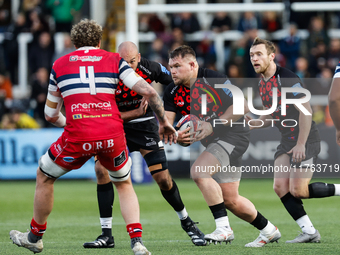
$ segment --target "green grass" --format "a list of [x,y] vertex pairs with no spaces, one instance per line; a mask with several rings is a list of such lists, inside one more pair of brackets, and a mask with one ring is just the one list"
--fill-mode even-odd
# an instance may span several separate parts
[[[146,185],[135,185],[135,189],[139,199],[141,210],[141,221],[143,225],[143,240],[148,249],[154,254],[181,254],[185,255],[196,254],[334,254],[340,254],[340,244],[339,197],[319,199],[304,200],[305,208],[316,228],[321,232],[322,242],[318,244],[285,244],[286,240],[292,239],[298,234],[299,228],[284,209],[280,201],[272,189],[272,179],[259,179],[255,180],[243,179],[240,186],[240,194],[251,200],[259,211],[281,230],[282,237],[279,243],[270,244],[262,248],[244,248],[245,244],[255,239],[258,235],[258,231],[249,224],[229,213],[230,222],[235,234],[235,239],[231,245],[210,245],[206,247],[195,247],[181,228],[176,214],[163,199],[155,183]],[[44,249],[43,254],[132,254],[130,247],[129,238],[119,208],[117,194],[114,206],[113,229],[116,245],[115,249],[86,249],[82,247],[83,242],[94,240],[100,233],[99,215],[96,198],[96,183],[92,181],[64,181],[60,180],[55,183],[55,198],[54,209],[48,220],[47,230],[44,236]],[[8,234],[10,230],[15,229],[22,231],[28,230],[33,210],[33,201],[35,182],[31,181],[23,181],[21,182],[0,182],[0,254],[31,254],[31,252],[13,245]],[[212,232],[215,228],[214,220],[200,192],[192,180],[177,180],[183,200],[192,219],[200,222],[199,227],[205,233]],[[340,183],[340,179],[334,180],[327,179],[326,182]]]

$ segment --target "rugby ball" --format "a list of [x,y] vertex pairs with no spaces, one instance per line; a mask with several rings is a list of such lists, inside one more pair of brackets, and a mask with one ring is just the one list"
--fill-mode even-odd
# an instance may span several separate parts
[[[191,114],[183,116],[178,122],[179,124],[179,131],[183,131],[188,128],[191,127],[191,128],[189,131],[191,135],[190,134],[190,138],[194,138],[201,132],[196,130],[201,126],[201,124],[199,118],[196,116]],[[185,147],[189,146],[191,144],[184,144],[179,142],[178,144]]]

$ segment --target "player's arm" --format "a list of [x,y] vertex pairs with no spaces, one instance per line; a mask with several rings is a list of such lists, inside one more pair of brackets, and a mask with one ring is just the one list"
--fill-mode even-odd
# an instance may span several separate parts
[[175,133],[175,129],[170,124],[165,114],[163,103],[160,97],[154,88],[152,87],[143,79],[130,68],[122,58],[120,62],[120,68],[119,77],[127,87],[128,87],[144,97],[147,101],[149,105],[156,115],[160,124],[159,127],[160,138],[163,139],[165,143],[169,142],[176,141]]
[[[182,131],[179,131],[179,129],[176,133],[177,137],[177,142],[184,143],[192,144],[195,141],[190,139],[190,132],[189,132],[191,128],[189,126],[188,128]],[[165,113],[171,125],[173,125],[176,117],[176,112],[169,111],[165,111]]]
[[61,94],[59,90],[55,91],[49,89],[48,92],[44,110],[45,115],[45,119],[49,122],[58,127],[65,127],[66,125],[66,119],[65,117],[60,111],[63,104],[63,100],[61,96]]
[[[299,132],[298,136],[297,143],[287,154],[288,154],[292,153],[292,157],[293,161],[298,162],[300,162],[305,159],[305,145],[307,141],[310,132],[312,121],[312,115],[306,115],[296,106],[294,104],[294,106],[299,112]],[[312,114],[312,110],[309,102],[307,102],[302,104],[303,108],[304,107]]]
[[148,105],[148,104],[147,100],[143,97],[140,103],[140,104],[139,108],[132,110],[124,112],[120,112],[122,118],[124,122],[128,122],[131,120],[144,116],[146,112]]
[[330,114],[336,129],[336,141],[339,146],[340,144],[340,74],[339,77],[336,77],[338,73],[337,72],[334,76],[329,93],[328,98],[329,96],[329,108]]
[[171,111],[165,111],[166,116],[168,119],[170,124],[173,125],[176,117],[176,113]]

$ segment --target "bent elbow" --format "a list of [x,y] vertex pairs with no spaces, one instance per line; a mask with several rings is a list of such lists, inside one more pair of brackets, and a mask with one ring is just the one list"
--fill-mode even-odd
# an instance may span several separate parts
[[151,90],[147,90],[145,94],[143,95],[147,100],[151,100],[150,99],[158,96],[158,94],[155,89],[149,89]]
[[57,119],[55,118],[57,117],[51,117],[45,114],[45,118],[47,122],[48,120],[48,122],[53,124],[54,123],[55,123]]

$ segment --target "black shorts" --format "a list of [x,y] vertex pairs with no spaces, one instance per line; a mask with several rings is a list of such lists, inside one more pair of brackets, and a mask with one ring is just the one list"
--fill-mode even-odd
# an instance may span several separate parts
[[[288,154],[290,157],[290,162],[291,166],[301,167],[305,164],[311,165],[312,164],[316,164],[317,156],[320,152],[321,148],[320,143],[320,141],[314,141],[312,142],[307,142],[305,146],[306,150],[305,151],[306,158],[299,164],[301,165],[297,165],[295,164],[297,163],[292,161],[292,154]],[[281,140],[281,142],[278,146],[274,156],[274,160],[276,160],[280,155],[285,154],[291,150],[296,144],[296,141],[290,142]]]
[[128,123],[124,124],[124,130],[126,134],[127,145],[130,152],[137,151],[141,149],[153,151],[160,150],[158,149],[164,147],[163,143],[160,139],[158,131],[159,129],[156,119],[152,119],[147,121],[132,123]]

